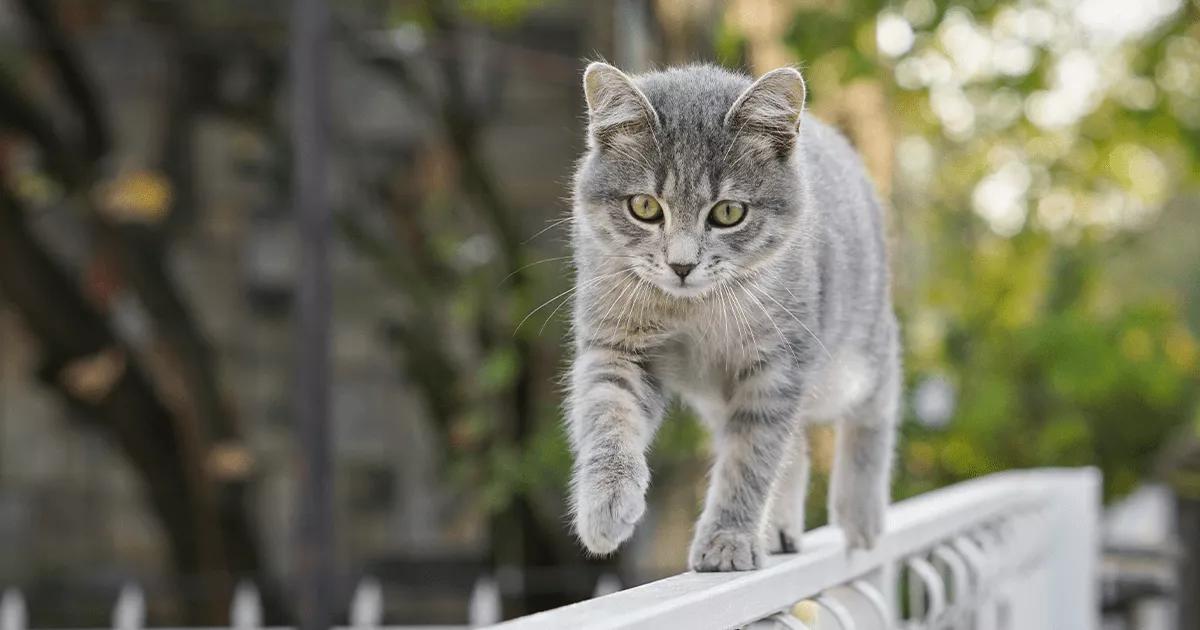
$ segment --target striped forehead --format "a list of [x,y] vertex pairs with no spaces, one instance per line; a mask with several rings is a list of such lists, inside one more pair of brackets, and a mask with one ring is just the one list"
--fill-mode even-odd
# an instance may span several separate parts
[[655,188],[658,197],[689,205],[699,204],[714,200],[720,194],[721,182],[719,169],[713,167],[711,162],[703,160],[664,161],[656,175]]
[[693,71],[701,76],[670,72],[649,77],[642,82],[641,87],[657,113],[656,143],[659,154],[655,184],[660,195],[688,205],[712,201],[719,195],[725,159],[731,138],[724,126],[724,117],[744,87],[744,78],[713,69],[702,68]]
[[660,128],[660,158],[655,176],[656,193],[661,197],[690,205],[712,201],[719,195],[722,183],[722,156],[726,149],[724,131],[719,129],[703,130],[670,124],[667,118]]

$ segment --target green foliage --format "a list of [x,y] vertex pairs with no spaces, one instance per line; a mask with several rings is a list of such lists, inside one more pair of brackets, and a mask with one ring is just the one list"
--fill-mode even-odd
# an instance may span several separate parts
[[[807,69],[818,111],[826,98],[854,79],[874,79],[890,96],[889,125],[897,131],[897,177],[893,199],[896,224],[903,226],[898,254],[899,306],[905,322],[909,384],[916,387],[934,375],[948,378],[956,390],[956,409],[946,428],[923,427],[912,417],[904,429],[897,494],[906,496],[954,481],[1011,467],[1100,465],[1109,497],[1126,492],[1149,473],[1164,442],[1195,412],[1200,381],[1195,336],[1185,323],[1182,300],[1162,281],[1129,291],[1110,261],[1152,235],[1157,211],[1174,199],[1196,194],[1200,98],[1183,92],[1175,70],[1184,63],[1194,75],[1200,66],[1195,5],[1187,4],[1153,28],[1103,46],[1089,44],[1071,18],[1039,2],[938,2],[911,0],[885,8],[849,3],[860,11],[808,11],[798,14],[788,40]],[[1061,84],[1070,49],[1082,50],[1105,76],[1075,116],[1054,121],[1038,99]],[[974,68],[967,47],[980,40],[990,41],[989,55],[1010,44],[1029,56],[1028,66],[1007,72]],[[874,35],[879,9],[913,29],[911,46],[891,60],[876,50]],[[1009,32],[1007,24],[1030,11],[1052,22],[1050,38]]]
[[464,13],[481,22],[503,27],[511,27],[520,21],[530,10],[547,3],[551,0],[460,0],[460,5]]

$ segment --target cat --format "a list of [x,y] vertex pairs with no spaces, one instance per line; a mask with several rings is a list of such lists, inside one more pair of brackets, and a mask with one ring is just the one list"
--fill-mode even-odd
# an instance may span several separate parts
[[830,493],[830,514],[852,548],[871,548],[884,527],[901,384],[898,326],[892,308],[880,202],[855,151],[837,131],[804,113],[806,89],[801,73],[785,66],[756,79],[707,64],[631,76],[597,61],[586,68],[583,84],[588,111],[587,148],[575,175],[571,242],[576,272],[572,322],[574,349],[565,402],[573,465],[570,500],[576,535],[589,552],[608,555],[630,536],[643,513],[650,474],[645,455],[669,402],[677,396],[694,409],[713,435],[714,462],[704,507],[695,529],[687,564],[695,571],[741,571],[763,567],[766,553],[796,552],[800,546],[809,463],[804,427],[809,422],[837,422],[838,432]]

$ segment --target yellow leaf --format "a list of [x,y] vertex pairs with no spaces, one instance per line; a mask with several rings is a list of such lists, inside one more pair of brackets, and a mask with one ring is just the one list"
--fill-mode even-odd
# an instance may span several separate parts
[[156,223],[164,218],[172,202],[173,190],[169,180],[157,172],[143,170],[130,172],[118,177],[102,187],[100,191],[100,207],[107,216],[120,221],[133,222]]

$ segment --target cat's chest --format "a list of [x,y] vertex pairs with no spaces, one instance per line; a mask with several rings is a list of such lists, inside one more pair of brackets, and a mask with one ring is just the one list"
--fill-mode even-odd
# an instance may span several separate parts
[[722,395],[730,390],[738,373],[757,360],[759,355],[753,335],[748,329],[734,325],[727,329],[719,318],[715,321],[684,321],[665,331],[655,352],[654,367],[659,376],[670,389],[682,394]]

